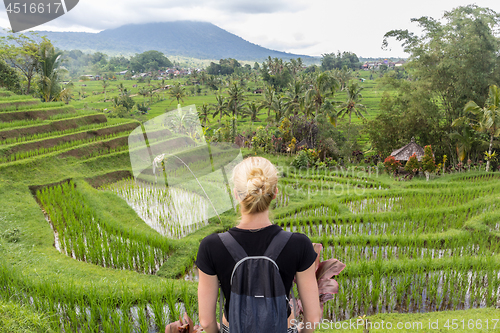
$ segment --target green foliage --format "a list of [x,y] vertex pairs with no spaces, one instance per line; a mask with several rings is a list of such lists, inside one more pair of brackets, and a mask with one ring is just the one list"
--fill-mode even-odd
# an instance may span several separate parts
[[256,131],[255,135],[252,137],[252,141],[251,142],[253,150],[257,152],[258,150],[262,149],[265,153],[269,153],[273,152],[272,136],[270,132],[267,127],[265,128],[261,126],[259,126]]
[[387,39],[393,37],[402,42],[405,51],[411,54],[410,60],[406,65],[415,81],[426,82],[428,90],[433,92],[433,96],[440,100],[440,106],[444,112],[447,125],[450,126],[453,120],[461,116],[464,104],[471,100],[476,101],[480,106],[484,105],[489,85],[497,82],[500,71],[500,59],[498,55],[500,48],[500,42],[494,33],[500,26],[500,16],[491,9],[479,7],[476,5],[460,6],[445,13],[443,17],[443,22],[430,17],[421,17],[411,21],[418,23],[423,32],[420,37],[406,30],[393,30],[385,33],[383,46],[387,46]]
[[298,169],[308,169],[306,168],[317,166],[319,159],[318,153],[316,150],[312,149],[304,149],[300,151],[299,151],[294,159],[291,163],[291,167],[292,166]]
[[432,101],[432,92],[428,89],[426,85],[413,82],[404,81],[387,78],[384,82],[390,87],[397,90],[397,94],[384,93],[380,103],[380,113],[372,120],[368,121],[365,128],[373,148],[381,155],[385,156],[389,155],[392,151],[406,145],[414,136],[420,143],[429,144],[436,148],[436,154],[441,155],[446,152],[446,148],[443,143],[448,141],[448,136],[443,125],[441,113],[437,104]]
[[229,75],[235,72],[236,69],[241,67],[241,65],[237,60],[230,58],[226,58],[228,59],[220,59],[219,64],[212,62],[210,64],[206,69],[206,72],[211,75]]
[[435,171],[436,167],[434,158],[431,146],[429,145],[428,145],[424,147],[424,155],[422,158],[422,170],[427,173],[430,173]]
[[40,79],[38,85],[38,91],[43,101],[50,102],[60,98],[61,87],[60,86],[60,68],[57,68],[60,66],[62,51],[56,52],[54,47],[49,41],[45,41],[40,46]]
[[41,44],[48,42],[44,37],[39,38],[36,33],[31,32],[30,34],[16,34],[10,33],[6,36],[0,37],[0,59],[4,60],[9,65],[13,67],[20,72],[27,82],[26,88],[24,92],[28,95],[31,91],[31,87],[32,81],[38,71],[40,64],[40,52]]
[[421,167],[421,163],[418,159],[415,153],[412,155],[411,155],[405,165],[405,170],[411,174],[415,174]]
[[342,52],[342,54],[339,50],[337,54],[333,53],[326,54],[322,54],[321,63],[321,69],[324,71],[335,69],[341,69],[345,67],[355,70],[361,68],[361,63],[359,59],[355,53],[349,52]]
[[9,90],[17,94],[21,93],[21,89],[20,80],[15,70],[11,67],[7,65],[4,61],[0,59],[0,87],[4,87]]
[[173,66],[169,59],[161,52],[153,50],[150,50],[136,55],[130,59],[130,66],[133,71],[137,73],[148,71],[155,71],[159,69]]

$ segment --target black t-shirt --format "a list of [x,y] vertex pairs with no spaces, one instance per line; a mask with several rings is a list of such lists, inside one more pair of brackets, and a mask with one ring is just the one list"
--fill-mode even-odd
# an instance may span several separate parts
[[[203,239],[200,244],[196,262],[197,267],[206,274],[211,275],[216,275],[221,283],[223,293],[226,298],[226,314],[228,310],[230,291],[230,278],[234,267],[236,263],[230,253],[229,253],[217,234],[211,234]],[[306,235],[298,233],[293,233],[290,239],[283,249],[276,261],[286,290],[290,291],[295,274],[309,268],[314,262],[317,255],[310,240]],[[263,255],[274,236],[283,228],[277,225],[271,225],[258,231],[253,231],[236,228],[229,229],[229,232],[243,248],[249,256],[256,256]]]

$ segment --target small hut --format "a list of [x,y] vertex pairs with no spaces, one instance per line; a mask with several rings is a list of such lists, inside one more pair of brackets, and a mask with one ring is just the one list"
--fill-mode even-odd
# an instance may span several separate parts
[[415,153],[419,162],[420,161],[424,155],[424,149],[419,145],[415,142],[415,138],[413,137],[412,136],[411,142],[403,147],[393,151],[391,154],[396,160],[401,161],[408,161],[409,158]]

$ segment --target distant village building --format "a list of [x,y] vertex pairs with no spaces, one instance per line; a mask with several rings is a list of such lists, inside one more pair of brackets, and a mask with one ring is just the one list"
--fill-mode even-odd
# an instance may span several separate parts
[[403,147],[393,151],[391,154],[396,160],[401,161],[408,161],[410,156],[411,156],[415,153],[417,157],[417,158],[420,162],[421,160],[424,155],[424,151],[423,147],[422,147],[415,142],[415,138],[413,137],[412,136],[411,142]]

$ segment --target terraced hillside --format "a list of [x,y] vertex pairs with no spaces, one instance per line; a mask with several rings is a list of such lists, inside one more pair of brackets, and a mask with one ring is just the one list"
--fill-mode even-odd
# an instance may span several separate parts
[[[154,186],[144,187],[130,180],[133,173],[129,156],[128,136],[140,124],[127,120],[107,119],[104,115],[82,111],[57,103],[41,103],[28,99],[17,106],[18,97],[0,90],[0,103],[5,106],[0,112],[0,116],[15,113],[16,117],[0,119],[0,302],[15,303],[45,316],[42,324],[60,332],[162,332],[167,323],[176,320],[184,310],[196,321],[196,279],[191,272],[200,240],[210,233],[223,231],[235,224],[236,215],[231,209],[217,218],[200,217],[204,222],[189,228],[179,224],[164,222],[173,219],[171,212],[178,209],[167,194]],[[279,186],[279,195],[272,208],[273,221],[285,229],[306,233],[314,242],[323,244],[322,259],[334,257],[348,265],[336,279],[340,286],[338,295],[324,306],[324,317],[333,320],[345,320],[359,316],[386,313],[416,313],[489,307],[482,318],[480,310],[471,310],[475,321],[482,320],[484,332],[495,332],[491,319],[497,318],[500,292],[500,177],[494,173],[458,173],[427,182],[415,178],[410,182],[397,182],[375,170],[363,171],[345,170],[310,172],[289,169],[291,158],[269,156],[282,170]],[[153,151],[156,145],[192,147],[189,139],[174,136],[166,141],[158,132],[148,145]],[[224,148],[212,146],[211,166],[223,163],[228,154]],[[206,160],[200,153],[187,162],[195,172],[205,172]],[[140,175],[144,180],[154,179],[156,172],[147,169]],[[180,164],[172,172],[180,177],[190,173]],[[185,196],[196,208],[199,197]],[[208,178],[214,192],[222,186]],[[445,314],[454,319],[454,311]]]

